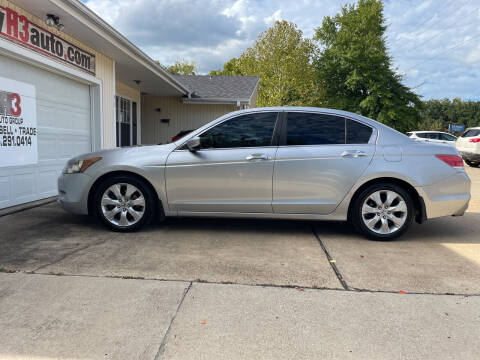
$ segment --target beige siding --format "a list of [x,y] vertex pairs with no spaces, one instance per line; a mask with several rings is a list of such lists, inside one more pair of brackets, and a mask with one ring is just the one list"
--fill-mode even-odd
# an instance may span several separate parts
[[116,81],[116,95],[119,95],[130,99],[138,103],[140,103],[140,90],[137,88],[130,87],[119,81]]
[[103,130],[103,147],[107,149],[110,148],[114,148],[116,144],[115,121],[115,63],[110,58],[98,53],[96,55],[96,76],[100,79],[102,79],[102,114],[103,124],[102,122]]
[[[105,148],[110,148],[115,146],[114,107],[115,83],[115,65],[112,59],[109,58],[80,42],[76,39],[50,26],[47,30],[96,56],[96,77],[102,81],[102,96],[103,138],[103,144]],[[27,17],[29,21],[33,22],[42,27],[45,21],[27,12],[21,8],[13,4],[6,0],[0,0],[0,5],[8,7],[12,9],[18,13]]]
[[[227,113],[237,110],[236,106],[230,105],[183,104],[181,97],[168,97],[142,96],[142,119],[141,124],[142,140],[142,144],[152,144],[169,142],[172,137],[182,130],[193,130]],[[162,123],[160,119],[170,119],[170,124]]]

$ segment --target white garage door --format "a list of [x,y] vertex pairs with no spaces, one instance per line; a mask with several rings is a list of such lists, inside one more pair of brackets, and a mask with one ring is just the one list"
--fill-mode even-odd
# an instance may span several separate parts
[[36,92],[37,136],[38,148],[38,163],[33,165],[0,167],[0,208],[2,208],[57,195],[57,179],[67,160],[72,157],[92,150],[91,140],[90,101],[90,91],[89,86],[47,71],[4,56],[0,56],[0,77],[14,80],[34,85]]

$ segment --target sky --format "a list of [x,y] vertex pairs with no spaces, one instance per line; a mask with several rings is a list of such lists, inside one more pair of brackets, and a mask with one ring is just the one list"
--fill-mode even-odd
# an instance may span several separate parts
[[[323,17],[335,15],[345,3],[350,3],[354,0],[185,0],[83,0],[88,6],[121,33],[150,56],[167,66],[177,61],[196,61],[201,74],[214,69],[221,69],[224,63],[232,57],[237,57],[247,48],[253,45],[259,34],[278,20],[293,21],[303,32],[305,37],[313,36],[315,29],[321,25]],[[480,0],[384,0],[384,12],[387,27],[386,40],[395,70],[403,76],[404,82],[425,100],[431,99],[460,97],[464,100],[480,100]]]

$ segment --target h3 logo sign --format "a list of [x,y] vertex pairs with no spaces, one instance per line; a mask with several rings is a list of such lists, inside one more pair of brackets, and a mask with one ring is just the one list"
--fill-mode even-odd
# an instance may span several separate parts
[[17,93],[13,93],[4,91],[0,91],[0,115],[11,116],[17,117],[21,116],[22,111],[21,104],[21,96]]

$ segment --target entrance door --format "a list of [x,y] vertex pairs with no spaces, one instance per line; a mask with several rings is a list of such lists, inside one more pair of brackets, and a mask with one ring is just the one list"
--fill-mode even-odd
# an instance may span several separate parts
[[370,162],[375,151],[375,145],[369,142],[373,131],[371,127],[360,122],[334,115],[303,112],[289,112],[287,116],[286,133],[284,143],[279,146],[275,162],[273,182],[273,209],[275,213],[329,214],[335,209],[355,183]]
[[118,96],[116,96],[116,124],[117,146],[122,147],[127,146],[137,145],[137,103],[129,99]]
[[172,152],[167,159],[166,172],[166,180],[168,203],[171,210],[182,212],[249,212],[272,213],[272,181],[274,158],[277,147],[273,139],[277,116],[276,112],[261,112],[242,115],[229,119],[207,130],[200,135],[201,148],[194,153],[184,147]]

